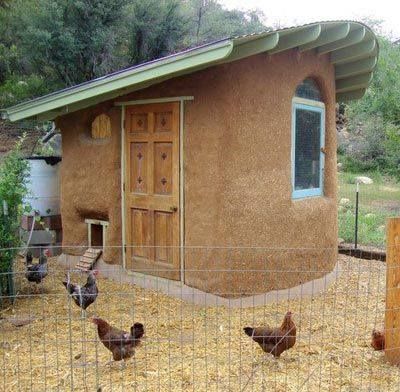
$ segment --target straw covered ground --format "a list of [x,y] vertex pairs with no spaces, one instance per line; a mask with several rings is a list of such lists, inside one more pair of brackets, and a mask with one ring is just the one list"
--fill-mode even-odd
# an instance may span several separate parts
[[[44,281],[43,293],[28,295],[32,289],[21,273],[17,280],[19,294],[14,306],[1,311],[0,328],[0,391],[63,391],[67,390],[88,391],[271,391],[390,391],[400,390],[400,370],[385,363],[383,352],[374,352],[369,346],[372,327],[382,327],[384,310],[385,264],[377,261],[366,261],[339,255],[340,276],[324,293],[300,299],[283,301],[254,308],[203,307],[180,301],[160,293],[113,281],[100,277],[98,281],[100,296],[87,313],[103,317],[116,326],[128,330],[134,320],[145,323],[146,338],[124,370],[119,364],[107,365],[111,355],[98,340],[94,325],[81,317],[80,311],[69,299],[61,282],[65,272],[57,266],[55,259],[49,260],[50,274]],[[295,347],[284,353],[278,361],[272,360],[242,332],[245,325],[280,325],[284,312],[292,310],[298,329],[298,339]],[[23,271],[23,260],[18,260],[17,270]],[[19,322],[26,325],[16,327]]]

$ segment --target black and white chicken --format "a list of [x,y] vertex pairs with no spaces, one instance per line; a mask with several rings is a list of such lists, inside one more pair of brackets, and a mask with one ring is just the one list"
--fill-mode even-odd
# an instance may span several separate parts
[[98,273],[97,269],[93,271],[89,271],[86,284],[83,286],[71,283],[69,280],[61,283],[66,287],[67,291],[77,305],[84,311],[93,303],[94,303],[98,295],[98,288],[96,282],[96,276]]

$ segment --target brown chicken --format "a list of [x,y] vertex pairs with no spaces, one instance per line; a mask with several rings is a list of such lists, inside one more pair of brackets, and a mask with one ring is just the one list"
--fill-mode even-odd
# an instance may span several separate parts
[[373,329],[372,334],[371,346],[377,351],[380,351],[385,349],[385,338],[384,333]]
[[282,353],[295,345],[296,339],[296,326],[292,319],[292,312],[288,311],[285,316],[281,326],[277,328],[271,328],[267,326],[254,328],[250,327],[245,327],[244,332],[260,345],[264,352],[272,354],[275,358],[279,358]]
[[144,326],[140,323],[135,323],[131,328],[129,333],[111,326],[105,320],[95,317],[90,320],[96,325],[97,325],[98,335],[101,341],[106,348],[112,352],[114,361],[126,360],[130,358],[134,355],[135,348],[140,344],[140,340],[144,334]]

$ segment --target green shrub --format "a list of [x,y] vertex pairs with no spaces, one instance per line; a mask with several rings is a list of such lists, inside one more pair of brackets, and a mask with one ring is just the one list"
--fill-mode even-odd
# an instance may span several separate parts
[[[359,208],[358,235],[358,243],[365,245],[384,246],[385,242],[385,226],[386,220],[389,214],[382,211],[378,212],[378,211],[371,212],[364,208]],[[339,237],[344,239],[347,243],[353,243],[355,234],[355,210],[354,206],[347,208],[339,208],[338,220],[339,228]]]
[[339,174],[341,177],[342,183],[347,184],[355,184],[355,178],[356,176],[351,172],[342,172]]
[[393,125],[387,128],[385,144],[386,159],[388,163],[388,172],[399,180],[400,180],[400,128]]
[[9,273],[12,272],[12,266],[20,241],[18,231],[20,220],[23,210],[23,200],[27,193],[27,180],[29,172],[28,162],[22,158],[21,151],[22,138],[16,145],[14,149],[5,157],[0,166],[0,278],[0,294],[9,293],[12,291],[12,286]]
[[373,116],[362,112],[358,114],[351,105],[346,112],[348,119],[348,131],[350,135],[347,141],[342,141],[338,147],[339,159],[343,166],[344,171],[356,172],[379,171],[390,175],[400,179],[400,127],[388,121],[384,121],[382,116],[377,114]]
[[[362,99],[350,102],[346,107],[346,114],[352,149],[347,149],[348,145],[340,145],[338,149],[345,157],[343,164],[345,170],[354,171],[363,171],[378,170],[400,179],[400,56],[400,46],[393,44],[388,37],[379,37],[380,54],[377,67],[370,85]],[[348,140],[342,142],[348,144]]]
[[34,97],[38,95],[43,95],[49,92],[49,84],[47,80],[37,75],[30,75],[22,77],[12,76],[3,82],[0,86],[0,107],[6,107],[11,106],[15,104]]

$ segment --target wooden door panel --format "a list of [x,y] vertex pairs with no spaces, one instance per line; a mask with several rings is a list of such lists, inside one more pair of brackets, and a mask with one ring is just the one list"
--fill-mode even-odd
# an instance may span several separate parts
[[165,143],[156,142],[154,145],[154,193],[161,195],[170,195],[172,192],[173,184],[172,161],[173,158],[172,155],[173,148],[172,143]]
[[171,132],[173,129],[173,112],[171,111],[167,111],[165,112],[155,112],[155,132]]
[[177,206],[172,204],[165,196],[151,197],[151,199],[145,195],[136,194],[129,197],[127,197],[126,200],[130,200],[131,205],[135,205],[135,207],[142,209],[146,209],[154,211],[157,210],[157,211],[172,212],[172,209]]
[[126,108],[125,123],[126,141],[125,182],[125,201],[127,217],[126,236],[127,243],[126,252],[127,267],[134,270],[143,271],[171,279],[179,279],[180,275],[179,254],[179,118],[179,103],[170,103],[166,104],[138,105]]
[[148,113],[144,112],[145,113],[140,113],[132,112],[127,116],[126,121],[127,126],[129,132],[148,132]]
[[130,177],[130,188],[131,192],[136,193],[147,193],[148,175],[148,143],[136,142],[130,144],[130,160],[131,164]]
[[132,238],[132,242],[135,246],[132,251],[134,256],[147,257],[148,253],[146,247],[150,246],[149,242],[150,226],[150,216],[149,211],[145,210],[137,209],[131,209],[131,216]]
[[155,211],[154,214],[154,232],[155,254],[155,261],[165,263],[173,264],[173,260],[172,256],[173,252],[173,217],[171,212]]

